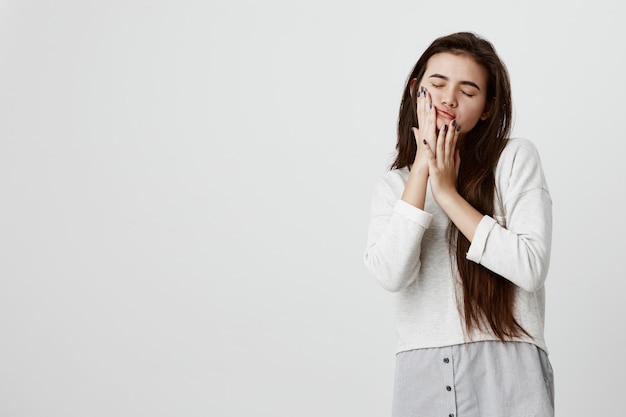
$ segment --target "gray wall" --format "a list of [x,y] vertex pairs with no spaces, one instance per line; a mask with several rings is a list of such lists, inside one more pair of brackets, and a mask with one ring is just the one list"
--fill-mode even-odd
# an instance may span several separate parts
[[548,296],[546,336],[556,377],[557,415],[580,416],[611,414],[622,408],[620,378],[626,370],[620,354],[626,341],[621,320],[625,315],[624,233],[624,132],[624,2],[605,0],[567,3],[478,1],[431,2],[295,1],[241,1],[143,0],[85,1],[2,0],[0,12],[0,416],[271,416],[389,416],[395,343],[389,296],[362,264],[373,181],[388,167],[395,143],[395,122],[403,81],[422,50],[437,36],[460,30],[472,30],[492,40],[510,69],[516,114],[515,135],[530,138],[539,148],[554,200],[554,242]]

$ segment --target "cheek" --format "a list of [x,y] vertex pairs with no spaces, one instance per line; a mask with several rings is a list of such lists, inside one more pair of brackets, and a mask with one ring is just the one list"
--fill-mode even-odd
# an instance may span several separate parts
[[437,89],[431,88],[427,88],[427,90],[431,97],[433,104],[438,104],[442,103],[443,99],[441,95],[441,92]]
[[481,114],[482,116],[482,107],[475,107],[477,108],[472,108],[465,112],[462,118],[459,122],[463,127],[467,126],[467,129],[463,128],[464,131],[470,130],[477,124],[480,119]]

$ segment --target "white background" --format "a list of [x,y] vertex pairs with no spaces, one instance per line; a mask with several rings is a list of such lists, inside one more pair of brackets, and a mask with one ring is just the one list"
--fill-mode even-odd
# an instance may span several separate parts
[[448,2],[278,1],[123,0],[101,1],[4,0],[0,2],[0,416],[118,416],[389,416],[396,343],[389,296],[362,265],[373,182],[386,170],[393,157],[397,111],[405,78],[424,48],[437,36],[461,30],[472,30],[493,42],[510,71],[516,115],[515,135],[530,138],[539,149],[554,201],[554,246],[547,292],[547,340],[556,377],[557,416],[618,415],[623,408],[624,289],[624,126],[624,3],[617,0],[553,2],[452,1]]

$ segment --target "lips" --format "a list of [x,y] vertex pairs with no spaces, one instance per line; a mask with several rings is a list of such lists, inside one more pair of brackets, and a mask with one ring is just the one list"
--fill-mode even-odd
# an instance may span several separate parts
[[454,115],[437,108],[437,114],[441,116],[450,120],[454,120],[456,116]]

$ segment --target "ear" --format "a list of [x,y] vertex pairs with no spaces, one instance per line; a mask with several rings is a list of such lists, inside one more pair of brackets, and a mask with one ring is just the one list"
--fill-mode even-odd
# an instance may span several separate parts
[[414,87],[418,80],[416,79],[418,78],[412,78],[409,82],[409,89],[411,96],[415,99],[413,96]]
[[495,102],[495,97],[494,97],[491,102],[486,103],[484,110],[480,117],[480,120],[484,121],[484,120],[488,119],[491,113],[491,111],[492,107]]

